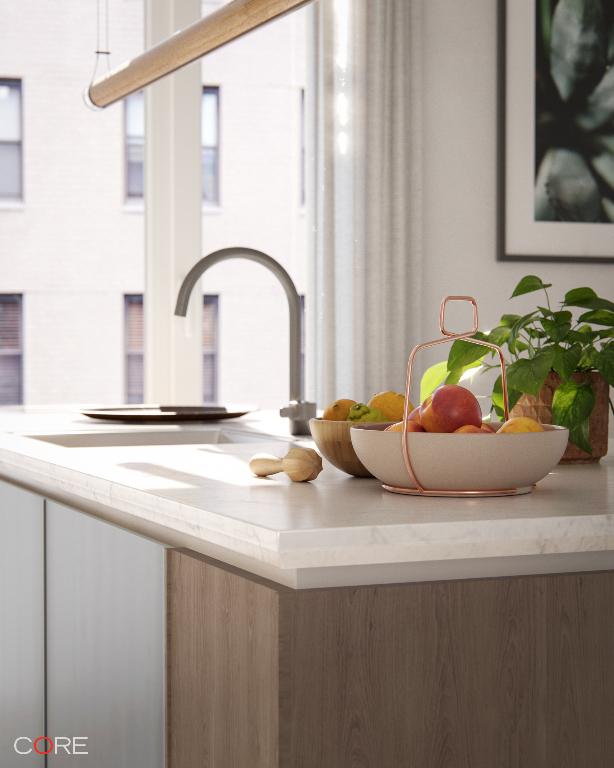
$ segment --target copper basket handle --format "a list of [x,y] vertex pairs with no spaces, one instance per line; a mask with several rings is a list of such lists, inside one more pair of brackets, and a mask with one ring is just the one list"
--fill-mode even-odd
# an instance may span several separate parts
[[[441,301],[439,316],[439,325],[442,338],[416,345],[412,350],[408,358],[402,437],[402,445],[404,461],[409,475],[419,493],[423,495],[476,495],[480,492],[470,491],[455,491],[427,489],[421,484],[416,475],[411,459],[407,437],[408,433],[407,429],[414,358],[419,351],[428,348],[460,339],[485,347],[497,352],[500,360],[504,416],[506,421],[509,417],[508,393],[505,362],[501,348],[495,344],[471,338],[478,330],[478,307],[475,298],[468,296],[447,296]],[[445,329],[445,313],[446,305],[452,301],[462,301],[469,302],[473,309],[473,326],[470,331],[455,333]]]

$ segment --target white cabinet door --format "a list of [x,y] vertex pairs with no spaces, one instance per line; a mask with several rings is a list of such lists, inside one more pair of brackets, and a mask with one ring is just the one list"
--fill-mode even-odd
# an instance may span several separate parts
[[[44,758],[33,753],[21,755],[15,751],[15,740],[22,736],[33,740],[44,733],[44,501],[39,497],[0,480],[0,767],[5,768],[25,768],[44,765]],[[31,750],[31,743],[23,740],[16,745],[21,752]]]
[[47,603],[47,727],[50,734],[73,737],[87,737],[87,758],[78,758],[62,753],[48,756],[49,768],[69,768],[80,760],[90,768],[164,768],[164,548],[158,544],[56,503],[47,502],[46,529]]

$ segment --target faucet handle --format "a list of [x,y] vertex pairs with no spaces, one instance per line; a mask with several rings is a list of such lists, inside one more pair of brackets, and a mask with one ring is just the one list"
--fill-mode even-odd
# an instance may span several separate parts
[[310,435],[309,420],[316,417],[316,403],[305,401],[293,400],[288,405],[280,410],[280,416],[289,418],[291,422],[291,434],[295,436],[304,435]]

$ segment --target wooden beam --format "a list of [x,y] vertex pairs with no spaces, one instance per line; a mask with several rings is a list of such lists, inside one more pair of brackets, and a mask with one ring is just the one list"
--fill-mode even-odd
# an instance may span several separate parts
[[198,59],[204,55],[277,18],[310,2],[310,0],[234,0],[220,9],[173,35],[130,61],[126,62],[92,83],[88,90],[89,100],[97,107],[106,107]]

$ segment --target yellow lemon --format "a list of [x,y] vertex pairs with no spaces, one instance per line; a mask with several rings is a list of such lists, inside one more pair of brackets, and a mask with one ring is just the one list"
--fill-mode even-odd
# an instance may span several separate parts
[[[374,395],[368,403],[368,407],[380,410],[386,421],[398,421],[403,418],[404,412],[405,398],[403,394],[398,393],[391,391],[386,391]],[[413,406],[410,402],[409,411],[413,410]]]
[[[407,421],[407,432],[424,432],[425,430],[421,425],[414,421]],[[384,431],[395,432],[403,432],[403,421],[387,426]]]
[[532,418],[519,416],[510,418],[499,428],[498,433],[516,433],[539,432],[543,432],[544,430],[543,426],[539,422]]
[[338,399],[329,405],[325,410],[322,417],[325,420],[344,421],[348,419],[349,412],[351,407],[356,404],[356,401],[349,399]]

